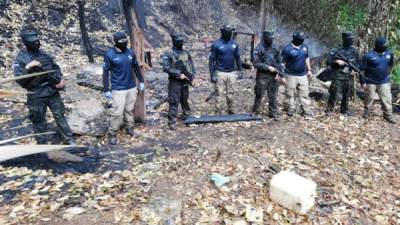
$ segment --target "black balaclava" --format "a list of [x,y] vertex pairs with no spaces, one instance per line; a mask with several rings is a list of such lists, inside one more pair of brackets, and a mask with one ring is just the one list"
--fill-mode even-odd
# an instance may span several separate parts
[[175,34],[171,34],[172,41],[173,47],[179,50],[182,50],[183,49],[184,39],[183,34],[179,33],[173,33]]
[[234,29],[231,27],[227,25],[226,25],[220,30],[221,32],[221,39],[225,41],[226,42],[230,41],[232,38]]
[[22,35],[22,39],[25,46],[26,46],[27,50],[31,52],[36,52],[40,50],[41,44],[38,37],[38,33],[37,32],[33,32],[27,31],[29,32],[24,32]]
[[274,33],[270,31],[264,31],[263,34],[263,42],[266,47],[271,47],[273,45],[274,37]]
[[346,48],[351,47],[354,43],[354,34],[353,36],[352,32],[344,32],[343,34],[342,32],[342,36],[343,46]]
[[304,42],[304,40],[308,37],[302,32],[296,32],[293,34],[293,38],[292,43],[296,46],[301,46]]
[[25,45],[28,51],[34,52],[39,51],[39,50],[41,46],[41,44],[39,40],[37,40],[33,42],[24,42]]
[[376,39],[375,44],[375,51],[379,53],[381,53],[385,52],[387,48],[386,43],[386,39],[384,37],[380,37]]
[[125,51],[127,49],[128,45],[128,38],[126,34],[122,32],[117,32],[113,34],[113,36],[115,47],[116,47],[122,51]]
[[300,46],[304,43],[304,39],[298,37],[294,37],[292,41],[292,43],[296,46]]

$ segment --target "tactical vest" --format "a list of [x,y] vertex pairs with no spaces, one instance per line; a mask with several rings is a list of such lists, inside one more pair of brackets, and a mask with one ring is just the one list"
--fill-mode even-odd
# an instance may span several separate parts
[[181,61],[182,61],[185,66],[187,70],[190,74],[193,74],[192,67],[189,56],[189,54],[188,52],[183,50],[184,51],[178,52],[173,51],[169,54],[172,61],[172,65],[175,67],[176,62]]

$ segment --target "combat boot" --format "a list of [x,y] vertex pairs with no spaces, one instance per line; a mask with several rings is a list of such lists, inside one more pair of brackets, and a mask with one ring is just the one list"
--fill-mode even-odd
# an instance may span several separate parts
[[396,124],[397,123],[392,115],[385,115],[384,118],[387,122],[394,124]]
[[279,121],[279,117],[278,113],[270,113],[269,116],[271,118],[275,120],[273,121]]
[[176,129],[176,124],[174,123],[172,123],[168,125],[170,130],[175,131]]
[[134,137],[138,137],[138,135],[134,130],[133,128],[126,128],[126,132],[129,136]]
[[362,116],[365,120],[366,119],[369,117],[370,113],[370,111],[369,110],[365,110]]
[[77,145],[77,144],[74,138],[69,138],[69,139],[64,141],[64,144],[69,145]]
[[340,112],[346,116],[351,117],[353,115],[351,111],[347,110],[348,111],[342,111]]
[[118,144],[117,143],[117,138],[115,134],[109,134],[109,144],[114,145]]

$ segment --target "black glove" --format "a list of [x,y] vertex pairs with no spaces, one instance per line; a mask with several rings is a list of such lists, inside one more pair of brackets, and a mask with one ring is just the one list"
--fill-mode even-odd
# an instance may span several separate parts
[[239,80],[243,79],[244,75],[243,71],[239,71],[238,74],[237,79]]
[[217,77],[214,75],[212,75],[211,78],[211,82],[213,83],[217,83]]

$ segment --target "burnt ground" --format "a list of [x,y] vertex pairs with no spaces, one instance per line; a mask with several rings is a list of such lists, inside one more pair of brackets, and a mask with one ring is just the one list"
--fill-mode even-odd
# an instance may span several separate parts
[[[149,109],[148,124],[139,126],[140,139],[131,139],[121,133],[121,143],[117,146],[108,146],[105,138],[77,137],[80,143],[91,146],[87,152],[74,152],[85,158],[83,163],[61,165],[47,160],[43,155],[30,156],[7,162],[0,167],[1,219],[18,224],[151,224],[155,221],[170,221],[164,224],[232,224],[236,221],[246,221],[245,208],[250,205],[262,211],[264,218],[262,224],[386,224],[398,224],[400,211],[399,148],[399,125],[388,124],[382,119],[379,105],[376,105],[375,114],[368,120],[361,119],[362,107],[359,99],[353,106],[355,117],[344,117],[338,114],[330,118],[324,116],[324,103],[313,101],[314,118],[307,120],[299,115],[289,119],[284,113],[278,123],[265,116],[264,121],[184,126],[181,122],[176,132],[169,131],[166,126],[166,114],[167,104],[163,104],[157,109]],[[272,175],[281,170],[291,170],[318,183],[317,204],[307,216],[300,216],[271,202],[268,197],[268,183]],[[212,113],[214,105],[204,102],[211,87],[203,73],[199,86],[192,90],[191,101],[194,114]],[[253,99],[252,88],[255,82],[251,79],[246,79],[238,83],[237,102],[239,112],[249,112]],[[2,116],[11,115],[11,121],[6,122],[7,129],[16,127],[20,135],[29,131],[29,123],[23,122],[25,110],[22,104],[17,104],[13,111],[2,107]],[[160,207],[166,204],[173,219],[162,213],[150,217],[143,214],[144,207],[152,204],[154,196],[164,196]],[[209,173],[218,173],[231,177],[231,182],[218,189],[208,180]],[[69,208],[78,206],[86,210],[83,214],[72,216],[65,211]],[[150,82],[149,89],[161,84],[165,90],[165,78]],[[4,136],[17,134],[14,129],[11,133],[2,131]],[[173,201],[179,201],[180,207],[173,207]],[[155,96],[150,89],[150,101]],[[18,128],[22,124],[28,127]]]

